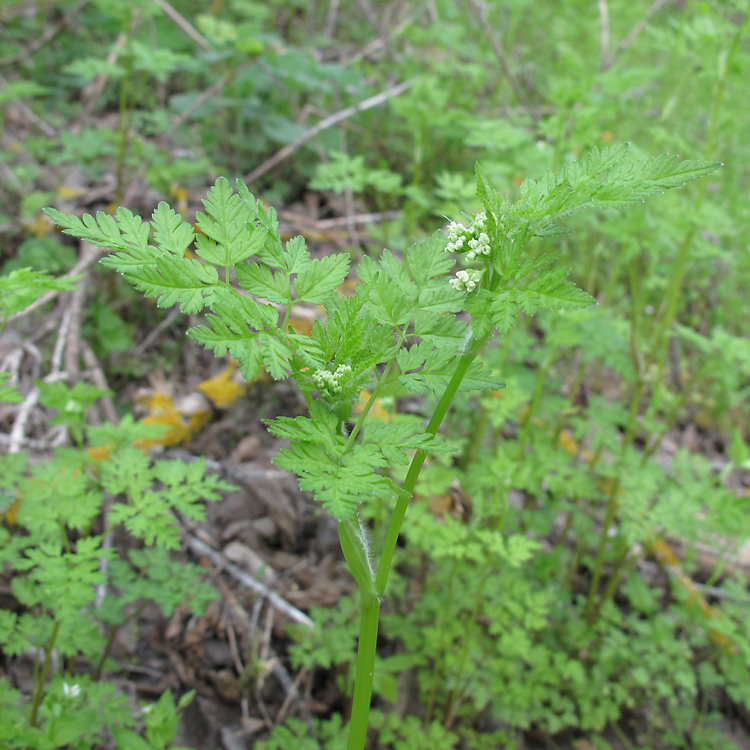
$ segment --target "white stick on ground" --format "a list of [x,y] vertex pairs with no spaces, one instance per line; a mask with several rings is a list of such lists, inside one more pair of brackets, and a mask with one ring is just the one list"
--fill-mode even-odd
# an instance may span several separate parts
[[196,554],[205,556],[215,564],[225,570],[241,583],[267,599],[272,606],[296,622],[314,629],[314,623],[309,617],[250,575],[233,564],[227,561],[226,557],[219,552],[190,534],[185,534],[185,539],[189,546]]

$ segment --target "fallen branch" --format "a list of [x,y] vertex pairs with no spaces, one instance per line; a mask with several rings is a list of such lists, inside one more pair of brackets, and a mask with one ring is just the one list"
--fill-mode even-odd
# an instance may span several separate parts
[[415,79],[411,79],[386,90],[357,104],[342,110],[322,120],[308,130],[297,140],[283,148],[270,158],[245,176],[244,181],[250,183],[266,173],[271,169],[296,151],[302,146],[323,131],[359,112],[378,106],[388,99],[399,95],[415,84]]
[[253,577],[230,562],[219,552],[190,534],[185,534],[185,541],[195,553],[206,557],[213,563],[229,573],[238,581],[254,591],[267,600],[269,604],[292,620],[308,627],[314,628],[314,623],[309,617]]
[[164,12],[183,32],[206,51],[212,52],[213,48],[206,38],[198,32],[190,22],[183,16],[169,3],[165,0],[153,0]]

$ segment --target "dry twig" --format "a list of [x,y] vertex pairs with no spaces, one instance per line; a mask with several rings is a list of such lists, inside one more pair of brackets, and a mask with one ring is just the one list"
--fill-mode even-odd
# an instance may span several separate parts
[[[82,243],[82,247],[85,246],[78,262],[63,278],[72,278],[83,274],[93,263],[105,251],[88,243]],[[8,317],[7,321],[11,321],[20,318],[29,314],[61,294],[59,290],[53,290],[43,295],[30,305],[24,310]]]
[[164,330],[169,327],[174,320],[179,316],[180,312],[179,305],[176,305],[170,312],[146,337],[140,344],[133,349],[132,355],[138,359],[152,343],[154,343]]
[[275,720],[276,725],[282,724],[293,699],[303,702],[299,694],[299,687],[307,672],[303,666],[299,671],[286,696],[284,701],[281,706]]
[[166,0],[154,0],[154,1],[175,24],[189,37],[206,51],[211,52],[213,48],[206,38],[198,32],[190,22],[186,19]]
[[220,553],[190,534],[185,534],[185,540],[195,553],[206,557],[215,565],[220,565],[239,582],[255,591],[275,608],[294,621],[314,629],[314,623],[310,618],[260,582],[230,562]]
[[[81,339],[81,346],[82,356],[87,369],[87,374],[94,385],[103,390],[110,390],[106,377],[89,343],[85,339]],[[100,400],[102,410],[107,421],[114,424],[119,424],[119,418],[113,402],[111,396],[103,396]]]
[[265,162],[254,169],[244,178],[245,182],[250,183],[266,173],[279,163],[295,152],[302,146],[314,138],[321,132],[346,119],[357,113],[382,104],[388,99],[399,95],[409,88],[415,83],[414,79],[410,79],[386,90],[355,105],[346,108],[322,120],[308,130],[297,140],[283,148]]

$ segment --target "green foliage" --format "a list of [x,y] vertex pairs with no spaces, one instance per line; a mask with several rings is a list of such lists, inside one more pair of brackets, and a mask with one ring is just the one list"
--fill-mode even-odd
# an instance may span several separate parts
[[14,386],[6,385],[11,379],[10,373],[0,373],[0,403],[18,403],[23,401],[23,397],[18,392]]
[[[645,580],[653,540],[683,540],[682,576],[705,580],[695,569],[699,544],[742,544],[747,535],[745,498],[733,490],[747,461],[747,255],[746,166],[750,158],[741,109],[747,81],[747,8],[738,2],[665,4],[652,14],[650,0],[609,4],[609,40],[595,5],[576,0],[550,21],[549,7],[526,0],[511,4],[434,2],[403,11],[396,3],[376,3],[369,14],[351,0],[332,5],[230,0],[209,9],[180,9],[200,36],[186,34],[156,3],[44,3],[32,14],[12,0],[2,7],[0,116],[3,120],[3,233],[4,271],[65,272],[75,258],[55,238],[26,239],[40,230],[38,211],[69,169],[93,181],[117,172],[120,189],[136,177],[162,192],[200,186],[208,174],[245,174],[327,116],[411,78],[411,88],[318,134],[252,183],[266,201],[297,202],[308,187],[345,195],[346,213],[402,209],[400,217],[359,234],[367,253],[407,245],[443,215],[463,222],[467,244],[481,211],[492,221],[492,256],[445,253],[441,234],[409,250],[404,268],[397,255],[361,265],[353,299],[331,294],[350,256],[313,262],[301,237],[281,243],[274,216],[239,187],[247,212],[223,185],[198,219],[201,235],[166,206],[139,229],[148,247],[127,233],[128,217],[94,220],[90,227],[120,253],[118,270],[156,300],[208,315],[190,334],[217,353],[239,357],[245,376],[293,377],[313,406],[315,415],[268,425],[292,441],[284,459],[335,516],[374,520],[374,541],[363,538],[357,560],[382,543],[383,516],[405,496],[399,491],[409,457],[431,452],[417,491],[435,508],[459,483],[474,503],[473,519],[435,521],[424,502],[409,506],[396,561],[419,580],[394,579],[387,604],[403,616],[399,626],[389,620],[389,650],[408,643],[419,692],[425,722],[392,727],[388,743],[423,743],[436,718],[471,748],[521,747],[521,726],[580,733],[599,748],[601,721],[611,716],[609,732],[634,696],[651,721],[650,735],[631,739],[635,747],[723,747],[719,718],[729,699],[748,706],[746,588],[728,579],[721,561],[711,575],[710,619],[665,570]],[[450,384],[458,359],[492,330],[506,336],[500,348],[474,360],[459,385],[444,436],[431,435],[421,420],[358,418],[362,389],[377,403],[431,409]],[[72,452],[61,480],[42,472],[43,492],[60,497],[60,514],[39,524],[54,538],[61,520],[85,535],[97,499],[71,471],[95,471]],[[120,317],[124,286],[101,285],[84,331],[100,358],[127,347],[139,316]],[[298,340],[278,315],[299,300],[325,306],[328,320]],[[672,445],[688,423],[700,440],[728,446],[731,462],[720,469]],[[348,664],[353,659],[352,621],[315,636],[322,663],[334,660],[337,635]],[[720,178],[643,205],[641,199],[711,169],[717,159],[727,163]],[[86,444],[130,446],[133,423],[86,436]],[[9,458],[0,511],[10,510],[25,468]],[[477,159],[495,190],[474,198],[471,164]],[[81,94],[84,83],[103,71],[109,76],[96,102]],[[273,733],[293,748],[311,739],[306,729]],[[703,155],[703,165],[647,155],[664,151]],[[66,399],[56,417],[81,430],[84,411],[65,412]],[[128,517],[135,527],[149,527],[151,517],[141,508]],[[510,717],[507,732],[484,732],[500,715]],[[0,399],[21,399],[2,373]],[[475,593],[491,560],[486,604]],[[97,119],[118,109],[118,133]],[[732,639],[729,656],[714,640],[716,631]],[[162,539],[167,515],[157,511],[153,524]],[[607,144],[631,141],[633,161],[623,162],[625,148]],[[601,211],[634,203],[621,217]],[[308,644],[307,662],[314,666],[317,646]],[[501,680],[509,698],[494,698]],[[322,209],[340,209],[334,195]],[[462,448],[455,464],[447,448]]]
[[[124,727],[118,727],[113,730],[113,736],[119,750],[163,750],[169,747],[174,740],[181,711],[188,707],[195,695],[195,691],[191,691],[182,696],[176,705],[171,690],[166,690],[156,703],[142,705],[141,714],[145,727],[145,739],[134,732]],[[190,750],[187,748],[173,747],[173,750]]]
[[51,750],[62,747],[82,749],[91,747],[100,739],[103,729],[112,728],[114,732],[127,731],[126,727],[133,727],[136,721],[132,714],[127,697],[117,692],[114,684],[93,682],[88,675],[68,676],[55,675],[49,683],[39,712],[42,719],[38,727],[29,726],[26,719],[21,691],[12,689],[4,682],[0,684],[0,735],[7,748],[27,748],[31,750]]
[[[358,503],[367,498],[386,499],[398,492],[393,482],[377,471],[391,463],[401,463],[407,449],[440,450],[434,436],[379,426],[375,439],[355,444],[342,430],[361,389],[379,390],[392,377],[408,390],[441,392],[447,387],[469,334],[454,316],[464,305],[474,317],[471,326],[475,339],[486,338],[494,327],[506,334],[520,311],[532,314],[541,308],[563,309],[590,304],[593,300],[565,278],[568,270],[554,265],[555,254],[536,259],[521,259],[531,237],[550,235],[561,217],[586,206],[619,207],[712,171],[718,166],[669,158],[622,164],[626,146],[593,153],[582,162],[538,182],[528,181],[519,204],[511,204],[489,185],[477,166],[478,193],[486,211],[466,230],[453,225],[451,232],[467,240],[462,251],[482,240],[489,256],[475,278],[485,280],[475,293],[460,294],[460,283],[445,284],[444,275],[454,264],[439,236],[409,248],[403,265],[386,249],[379,261],[363,260],[354,297],[344,303],[336,302],[335,290],[348,275],[349,257],[343,254],[312,260],[301,237],[282,245],[275,212],[264,208],[240,182],[236,194],[222,177],[203,201],[208,213],[199,215],[195,252],[203,262],[184,256],[195,237],[190,226],[163,202],[152,216],[155,245],[149,244],[149,226],[123,207],[113,217],[102,213],[80,219],[49,208],[47,212],[66,232],[116,251],[103,261],[164,307],[179,304],[186,314],[208,309],[209,326],[192,328],[189,334],[219,355],[228,352],[239,359],[244,377],[255,378],[263,364],[275,380],[293,375],[309,402],[316,389],[322,398],[307,417],[279,420],[268,429],[293,443],[276,459],[279,466],[297,473],[302,488],[309,491],[340,521],[351,517]],[[331,326],[317,325],[311,340],[286,329],[292,304],[302,302],[327,305]],[[465,390],[498,389],[503,384],[473,362],[460,383]],[[251,295],[242,295],[228,283],[232,266],[238,283]],[[352,324],[371,333],[358,343],[352,338]],[[284,322],[270,303],[287,305]],[[401,349],[412,336],[422,341]],[[386,374],[381,377],[376,366],[385,366]]]
[[[309,416],[281,417],[266,423],[272,434],[291,441],[274,462],[298,475],[300,488],[310,491],[339,522],[340,544],[363,598],[359,662],[349,748],[364,747],[374,674],[379,607],[402,518],[426,455],[451,450],[437,436],[437,427],[458,390],[497,390],[504,385],[476,358],[495,330],[509,336],[521,312],[531,315],[544,308],[556,311],[588,306],[595,301],[566,278],[570,270],[557,264],[559,253],[529,254],[532,238],[561,234],[559,220],[582,208],[622,207],[715,170],[719,165],[664,157],[638,162],[622,162],[626,146],[599,151],[539,181],[527,180],[516,204],[490,186],[477,165],[477,193],[484,209],[466,225],[450,224],[447,245],[439,234],[408,249],[403,263],[387,249],[378,261],[364,257],[353,297],[341,299],[335,291],[348,275],[349,257],[343,254],[312,260],[302,237],[281,243],[275,211],[265,209],[240,181],[236,192],[220,177],[204,201],[207,213],[198,215],[199,235],[162,202],[152,216],[155,244],[150,244],[150,227],[126,209],[81,219],[48,209],[48,214],[67,232],[115,251],[103,261],[163,307],[178,304],[185,313],[206,311],[209,325],[191,329],[191,335],[219,355],[228,352],[239,359],[245,378],[255,377],[263,364],[275,380],[293,376],[309,405]],[[553,733],[573,724],[600,731],[642,687],[655,686],[660,698],[657,654],[637,653],[637,663],[647,662],[653,671],[633,669],[607,637],[621,631],[603,634],[596,672],[587,675],[577,660],[566,658],[561,647],[536,642],[551,615],[550,586],[537,590],[515,587],[516,599],[484,597],[473,605],[475,619],[486,609],[489,637],[498,637],[500,652],[489,659],[468,636],[451,657],[445,618],[432,611],[426,621],[440,623],[428,653],[440,659],[428,701],[434,707],[439,676],[450,691],[443,708],[453,718],[462,704],[472,703],[477,712],[487,708],[517,727],[543,722]],[[199,495],[191,492],[204,470],[201,465],[158,464],[153,468],[135,449],[124,450],[101,467],[101,481],[110,492],[127,494],[131,502],[114,505],[108,516],[144,542],[169,547],[177,542],[166,511],[173,506],[193,518]],[[539,544],[525,535],[504,533],[501,516],[476,529],[446,518],[439,526],[431,515],[414,509],[405,528],[412,545],[453,561],[452,588],[458,567],[484,566],[477,598],[486,586],[489,565],[502,564],[506,571],[524,571],[539,554]],[[443,394],[427,430],[408,416],[387,424],[367,420],[369,409],[385,386],[398,390]],[[380,727],[383,742],[399,748],[452,745],[456,738],[434,721],[425,732],[417,720],[394,727],[387,718]],[[369,536],[356,513],[359,505],[371,506],[397,500],[384,550],[385,579],[375,569]],[[288,324],[293,303],[324,304],[329,315],[325,324],[316,323],[309,338],[295,334]],[[644,524],[623,482],[623,538],[631,542],[655,532]],[[342,652],[330,657],[297,649],[297,658],[307,666],[342,659]],[[533,492],[539,480],[531,474],[522,477],[514,467],[505,486],[515,480]],[[549,705],[548,686],[567,682],[571,686]],[[402,487],[391,477],[395,467],[412,464]],[[691,671],[686,668],[683,685],[689,698],[696,696]],[[486,680],[512,686],[495,699]],[[455,264],[454,253],[470,268],[444,278]],[[371,395],[358,416],[353,409],[363,390]],[[603,701],[598,678],[617,688]],[[286,728],[274,736],[281,747],[293,741]],[[392,633],[409,643],[411,624]],[[472,316],[468,326],[455,316],[464,309]],[[591,625],[592,593],[583,613]],[[185,257],[195,238],[196,259]],[[231,270],[245,295],[230,284]],[[508,614],[525,611],[523,624]],[[667,661],[687,657],[679,648]],[[149,488],[157,477],[164,493]],[[427,606],[433,598],[427,594],[419,606]],[[626,531],[631,518],[637,531]],[[484,654],[480,671],[476,653]]]
[[44,272],[24,268],[11,271],[8,275],[0,276],[0,325],[4,325],[9,316],[23,311],[45,293],[52,290],[65,291],[74,289],[78,278],[56,278]]
[[[0,643],[6,655],[50,653],[54,649],[70,663],[81,654],[97,667],[97,677],[105,665],[115,632],[140,612],[147,602],[155,602],[168,617],[179,603],[188,602],[193,612],[201,612],[216,595],[212,587],[202,582],[200,567],[172,560],[167,550],[179,547],[179,532],[175,525],[175,510],[197,521],[206,517],[202,500],[214,500],[231,486],[206,473],[203,461],[187,466],[168,461],[153,462],[131,442],[154,434],[153,428],[124,419],[121,427],[110,425],[85,430],[83,411],[105,392],[80,382],[72,390],[60,382],[41,385],[43,403],[59,410],[59,422],[79,429],[80,447],[61,449],[48,462],[31,466],[24,453],[0,455],[0,493],[5,511],[13,499],[18,506],[11,524],[1,529],[0,559],[12,575],[12,591],[20,610],[0,610]],[[165,694],[145,721],[147,743],[130,729],[135,723],[125,697],[115,692],[114,686],[69,673],[56,674],[48,685],[37,661],[32,698],[13,691],[3,693],[0,732],[8,747],[50,749],[63,746],[88,747],[105,726],[113,730],[121,747],[141,746],[161,750],[172,742],[179,712],[191,700],[186,695],[175,708],[171,695]],[[104,497],[114,498],[104,517],[108,530],[119,524],[149,546],[121,557],[93,527],[102,514]],[[107,446],[91,453],[83,448],[90,438],[91,445]],[[105,587],[107,595],[97,603],[97,587]]]

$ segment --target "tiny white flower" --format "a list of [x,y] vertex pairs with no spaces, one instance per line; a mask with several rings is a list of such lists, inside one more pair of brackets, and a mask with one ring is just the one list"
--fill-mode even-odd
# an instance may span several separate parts
[[81,689],[79,684],[68,685],[65,681],[63,684],[63,694],[67,697],[76,697],[80,695]]
[[464,229],[464,227],[460,225],[455,222],[450,222],[448,229],[448,235],[449,239],[455,241],[461,234]]

